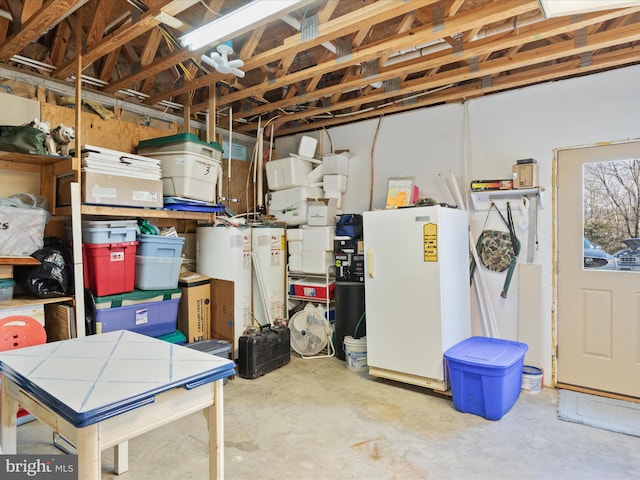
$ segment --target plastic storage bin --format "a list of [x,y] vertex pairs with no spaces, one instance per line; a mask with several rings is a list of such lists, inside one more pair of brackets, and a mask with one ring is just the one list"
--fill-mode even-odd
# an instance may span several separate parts
[[174,332],[177,326],[177,315],[180,298],[157,302],[141,303],[126,306],[96,310],[96,319],[97,331],[104,333],[119,330],[128,330],[150,336],[156,337]]
[[90,289],[96,296],[103,296],[133,291],[134,287],[135,257],[138,241],[107,244],[83,244],[83,260],[85,268],[84,281],[85,287]]
[[308,212],[307,203],[307,198],[323,198],[323,191],[320,187],[300,186],[268,193],[266,197],[266,202],[268,214],[275,216],[277,220],[285,223],[288,225],[299,225],[307,223]]
[[443,355],[447,361],[454,407],[460,412],[476,414],[490,420],[499,420],[508,412],[515,403],[520,393],[521,388],[524,357],[528,349],[527,345],[523,343],[486,337],[472,337],[457,344],[446,351]]
[[174,332],[164,335],[157,337],[158,339],[166,341],[173,344],[184,345],[186,342],[186,337],[180,330],[175,330]]
[[[113,221],[82,221],[82,242],[96,244],[132,242],[136,240],[137,226],[136,220],[117,220]],[[72,240],[72,227],[68,225],[66,229],[68,240]]]
[[12,300],[15,285],[15,281],[12,279],[0,279],[0,301]]
[[136,289],[147,290],[170,289],[177,288],[182,258],[157,257],[147,256],[135,256],[135,274],[134,285]]
[[154,152],[153,157],[161,161],[163,189],[163,196],[177,196],[209,202],[215,201],[217,180],[221,169],[220,160],[188,151],[169,151],[167,152]]
[[[227,359],[231,359],[231,343],[227,341],[214,339],[210,339],[184,345],[189,348],[221,357]],[[223,384],[227,383],[228,379],[224,378]]]
[[182,250],[185,240],[183,237],[174,237],[155,235],[138,234],[137,238],[139,244],[137,254],[141,256],[175,258],[181,257]]
[[144,140],[138,143],[137,150],[139,154],[154,157],[153,153],[162,152],[186,151],[209,157],[214,159],[221,160],[222,156],[222,149],[217,142],[206,143],[198,138],[195,134],[189,133],[182,133],[173,135]]
[[307,184],[307,176],[313,171],[313,166],[311,162],[292,157],[288,157],[267,162],[265,166],[268,188],[271,190],[280,190],[298,186],[302,186]]

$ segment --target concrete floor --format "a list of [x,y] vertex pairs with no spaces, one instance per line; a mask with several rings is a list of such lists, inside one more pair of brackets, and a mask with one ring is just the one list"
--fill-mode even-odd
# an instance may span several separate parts
[[[292,353],[291,364],[257,379],[249,380],[236,377],[225,385],[225,473],[227,479],[293,479],[297,480],[376,479],[581,479],[636,479],[640,470],[640,438],[558,420],[556,414],[557,390],[546,388],[536,396],[523,391],[514,407],[499,421],[488,421],[481,417],[457,412],[449,399],[434,395],[427,390],[371,377],[346,369],[345,364],[336,358],[304,360]],[[131,440],[129,448],[129,471],[119,477],[112,473],[112,450],[104,451],[102,480],[166,480],[207,479],[207,437],[204,417],[199,413]],[[51,431],[37,421],[18,427],[18,453],[60,453],[51,445]]]

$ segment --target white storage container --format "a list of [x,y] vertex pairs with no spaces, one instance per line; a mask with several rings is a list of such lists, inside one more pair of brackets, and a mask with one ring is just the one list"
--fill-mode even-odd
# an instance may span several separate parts
[[188,151],[173,151],[169,152],[154,152],[153,157],[161,161],[161,165],[164,196],[176,196],[209,202],[214,202],[216,197],[216,185],[221,168],[219,160]]
[[303,226],[302,230],[303,234],[303,242],[302,242],[304,250],[316,250],[333,251],[335,234],[335,226]]
[[309,250],[305,248],[302,254],[302,272],[308,274],[324,274],[327,272],[327,268],[334,263],[333,258],[333,251],[315,250]]
[[273,160],[266,163],[265,166],[268,188],[275,191],[289,188],[297,186],[302,186],[307,184],[307,177],[312,171],[313,167],[311,162],[292,157],[288,157],[281,159]]
[[324,193],[324,197],[327,198],[332,198],[336,200],[336,202],[335,206],[338,211],[342,208],[342,193],[337,191],[325,191]]
[[330,174],[332,175],[323,175],[323,190],[331,192],[339,192],[344,193],[347,189],[347,175]]
[[318,142],[316,138],[309,136],[302,136],[300,140],[298,151],[298,155],[313,158],[315,154]]
[[329,154],[324,154],[322,158],[323,158],[323,173],[326,175],[349,175],[349,160],[351,156],[349,153],[343,153],[339,154],[331,153]]
[[289,271],[301,273],[303,271],[302,264],[302,255],[290,255],[288,261],[288,267]]
[[287,241],[302,241],[303,239],[303,233],[301,228],[294,228],[292,229],[287,229],[286,232],[286,237]]
[[197,135],[190,133],[181,133],[164,137],[142,140],[137,147],[137,152],[141,155],[152,157],[158,152],[167,152],[186,151],[194,153],[218,160],[222,160],[222,147],[216,142],[207,143],[200,140]]
[[288,225],[301,225],[307,223],[307,198],[323,198],[323,193],[322,188],[318,187],[301,186],[283,190],[271,192],[266,195],[267,213],[275,217],[278,221],[286,223]]
[[303,250],[303,242],[301,241],[289,241],[288,244],[288,253],[291,255],[301,255]]

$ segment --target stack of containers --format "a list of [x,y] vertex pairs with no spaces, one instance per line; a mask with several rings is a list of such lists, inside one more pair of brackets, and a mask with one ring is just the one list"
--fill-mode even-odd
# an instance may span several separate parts
[[136,239],[137,225],[136,220],[109,220],[105,221],[85,220],[82,223],[83,261],[85,269],[84,281],[85,287],[89,289],[97,296],[103,296],[129,292],[134,289],[135,256],[138,243]]
[[206,143],[200,140],[196,135],[189,133],[185,133],[141,141],[137,147],[138,153],[161,161],[163,192],[164,197],[180,197],[207,202],[216,202],[216,186],[219,182],[222,171],[221,167],[222,149],[217,142]]
[[135,273],[134,284],[137,289],[144,290],[173,289],[177,288],[182,260],[181,254],[184,242],[184,238],[176,236],[170,236],[138,234],[139,251],[135,258]]
[[124,329],[155,337],[172,333],[176,330],[178,305],[181,297],[181,291],[176,285],[163,291],[160,287],[145,291],[136,290],[137,263],[140,241],[137,237],[137,220],[121,220],[93,221],[82,222],[83,254],[85,269],[85,287],[93,291],[95,302],[95,311],[96,333],[102,333]]
[[337,209],[342,209],[342,195],[347,191],[347,182],[349,171],[349,160],[352,155],[347,152],[337,154],[335,153],[323,154],[322,167],[322,178],[324,198],[332,198],[336,199],[336,205]]
[[312,137],[303,136],[297,154],[290,154],[288,157],[267,162],[265,166],[268,187],[270,191],[266,196],[267,212],[279,221],[291,226],[301,225],[307,223],[307,199],[323,198],[323,191],[321,187],[321,165],[313,167],[321,162],[314,159],[317,144],[317,140]]
[[158,337],[175,333],[176,328],[178,308],[181,297],[181,289],[173,289],[144,291],[135,289],[131,292],[95,298],[96,316],[96,333],[104,333],[123,329],[154,337]]

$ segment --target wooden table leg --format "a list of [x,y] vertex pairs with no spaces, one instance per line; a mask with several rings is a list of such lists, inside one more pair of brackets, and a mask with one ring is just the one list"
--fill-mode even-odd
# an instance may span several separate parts
[[114,447],[114,470],[115,474],[119,475],[128,471],[128,440],[119,444]]
[[9,381],[5,379],[2,383],[1,389],[0,410],[0,447],[3,454],[17,454],[17,428],[16,424],[17,414],[19,406],[17,401],[8,394],[8,385]]
[[78,466],[78,478],[84,480],[101,480],[101,453],[99,437],[99,423],[77,429],[77,438]]
[[214,382],[214,404],[204,410],[208,425],[209,439],[209,480],[224,479],[224,439],[223,384],[223,380],[221,379]]

